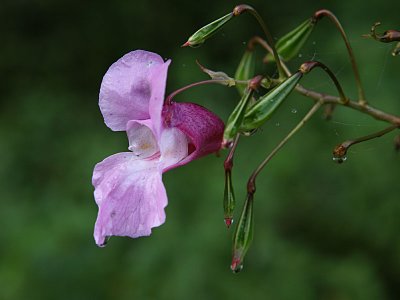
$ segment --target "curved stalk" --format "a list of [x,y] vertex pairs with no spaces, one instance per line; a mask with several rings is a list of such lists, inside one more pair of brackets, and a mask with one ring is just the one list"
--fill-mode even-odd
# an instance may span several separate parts
[[348,99],[345,95],[341,86],[338,80],[332,71],[324,64],[320,62],[316,61],[308,61],[310,62],[306,62],[301,65],[299,70],[304,74],[309,72],[316,67],[318,67],[322,69],[328,74],[335,85],[341,98],[342,104],[347,104],[349,100]]
[[326,15],[329,19],[333,22],[335,26],[339,31],[343,39],[347,49],[350,59],[355,78],[357,86],[358,92],[358,100],[361,105],[365,105],[367,104],[359,73],[358,68],[352,48],[345,32],[341,24],[335,15],[331,11],[323,9],[315,12],[314,17],[317,21]]
[[286,77],[285,73],[282,67],[282,63],[278,53],[275,47],[273,38],[266,25],[266,24],[262,18],[256,10],[252,7],[248,5],[243,4],[235,7],[232,13],[236,16],[248,11],[257,21],[261,27],[271,47],[277,67],[279,74],[279,76],[281,79]]
[[256,169],[252,174],[248,181],[247,188],[247,190],[248,194],[253,195],[255,192],[255,183],[256,179],[259,174],[263,169],[265,166],[274,156],[289,140],[298,130],[302,128],[305,124],[314,114],[321,106],[323,104],[321,101],[317,101],[310,110],[298,124],[292,130],[271,152],[264,160]]

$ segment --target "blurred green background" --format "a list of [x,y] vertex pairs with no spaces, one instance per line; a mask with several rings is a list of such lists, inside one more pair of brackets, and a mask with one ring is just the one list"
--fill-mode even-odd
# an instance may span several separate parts
[[[209,68],[233,74],[249,38],[262,32],[249,14],[236,19],[198,50],[179,47],[198,28],[230,11],[236,3],[225,1],[49,1],[7,0],[1,2],[0,17],[0,96],[0,188],[1,192],[0,213],[0,299],[323,299],[328,300],[367,299],[400,299],[400,240],[399,157],[393,150],[393,134],[353,147],[346,163],[339,165],[332,163],[331,150],[339,142],[384,128],[385,124],[357,112],[338,108],[331,122],[325,122],[319,114],[270,162],[258,180],[255,207],[255,236],[242,273],[235,275],[229,271],[231,234],[224,226],[222,210],[224,152],[220,157],[210,156],[165,174],[164,180],[169,196],[166,223],[153,231],[152,237],[136,239],[113,237],[105,249],[96,248],[92,235],[97,212],[91,181],[93,166],[109,155],[127,150],[127,138],[123,132],[114,133],[105,126],[97,104],[100,82],[108,67],[123,54],[135,49],[146,49],[172,59],[166,92],[206,78],[194,63],[196,59]],[[382,21],[382,28],[399,29],[400,2],[396,1],[304,1],[295,3],[284,1],[249,1],[264,17],[276,39],[298,25],[317,9],[328,8],[337,14],[349,36],[356,54],[368,99],[372,104],[395,114],[400,114],[399,83],[400,58],[389,55],[393,46],[360,38],[376,20]],[[250,173],[279,140],[298,122],[313,102],[299,95],[292,95],[263,130],[240,144],[235,163],[234,176],[239,213],[245,194],[245,184]],[[324,19],[319,24],[306,47],[290,66],[296,69],[304,60],[317,59],[332,67],[350,97],[357,95],[354,80],[344,45],[331,23]],[[220,86],[197,87],[177,97],[177,101],[192,101],[208,107],[226,121],[238,98],[235,90]],[[326,74],[316,71],[302,83],[319,91],[336,93]],[[261,66],[259,71],[271,71],[270,67]]]

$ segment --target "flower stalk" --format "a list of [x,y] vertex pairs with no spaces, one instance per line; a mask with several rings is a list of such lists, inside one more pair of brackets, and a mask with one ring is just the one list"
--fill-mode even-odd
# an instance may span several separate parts
[[336,146],[333,151],[333,160],[339,163],[341,163],[345,161],[347,157],[346,156],[348,149],[352,146],[359,143],[363,142],[380,137],[400,127],[399,125],[392,125],[382,130],[356,139],[350,140],[348,140]]
[[255,183],[257,177],[266,165],[290,139],[293,135],[297,133],[315,113],[321,106],[322,102],[318,100],[312,107],[309,111],[303,118],[289,133],[271,152],[262,162],[255,170],[250,177],[248,181],[247,188],[247,192],[252,195],[255,193],[256,187]]
[[327,66],[320,62],[316,61],[309,61],[304,63],[300,66],[299,70],[304,74],[308,73],[316,67],[318,67],[324,70],[329,76],[335,85],[339,93],[342,104],[347,104],[349,101],[347,97],[346,97],[340,84],[338,80],[334,74]]
[[257,21],[261,27],[263,31],[272,50],[279,74],[279,78],[283,79],[283,78],[287,77],[282,67],[282,63],[278,53],[275,47],[275,44],[273,38],[264,21],[257,11],[252,7],[248,5],[244,4],[243,4],[236,6],[233,11],[233,14],[236,16],[240,15],[244,12],[249,12]]
[[197,86],[211,84],[221,84],[227,85],[225,79],[208,79],[210,80],[206,80],[193,83],[176,90],[170,94],[165,98],[165,105],[171,105],[172,101],[173,98],[177,95],[187,90]]
[[352,48],[345,32],[341,24],[335,15],[330,11],[325,9],[321,9],[314,13],[313,17],[318,21],[323,17],[327,17],[331,21],[332,21],[335,26],[339,31],[343,39],[347,49],[355,78],[358,91],[358,98],[359,104],[363,105],[367,104],[365,95],[363,87],[361,81],[356,60]]

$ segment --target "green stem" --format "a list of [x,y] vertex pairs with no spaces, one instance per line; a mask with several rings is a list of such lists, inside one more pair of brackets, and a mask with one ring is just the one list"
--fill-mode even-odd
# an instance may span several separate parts
[[272,151],[256,169],[252,174],[248,181],[247,188],[247,193],[253,195],[255,192],[255,183],[256,179],[259,174],[263,169],[265,166],[274,156],[290,139],[298,130],[302,128],[305,124],[314,114],[320,107],[323,103],[321,101],[317,101],[310,110],[298,124],[290,132]]

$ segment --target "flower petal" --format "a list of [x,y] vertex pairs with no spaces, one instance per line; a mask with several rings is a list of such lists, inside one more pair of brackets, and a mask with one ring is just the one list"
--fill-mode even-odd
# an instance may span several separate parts
[[103,115],[106,125],[114,131],[124,131],[129,120],[141,120],[150,118],[149,107],[153,86],[158,88],[161,75],[152,71],[165,63],[158,54],[141,50],[137,50],[128,53],[121,58],[116,63],[112,64],[104,76],[100,89],[99,102],[100,109]]
[[104,246],[109,236],[128,236],[133,238],[141,236],[147,236],[151,234],[151,229],[164,223],[165,219],[165,214],[164,209],[167,204],[167,198],[165,189],[161,179],[161,171],[157,160],[147,160],[137,159],[133,154],[129,153],[119,153],[109,157],[97,164],[94,170],[92,182],[95,188],[94,196],[99,208],[98,216],[95,225],[94,236],[96,243],[100,246]]
[[197,158],[220,150],[221,146],[224,124],[220,118],[202,106],[192,103],[172,103],[170,106],[165,108],[163,115],[167,127],[175,127],[181,130],[188,137],[189,143],[189,155],[185,158],[174,165],[169,166],[168,169],[183,165]]
[[171,166],[179,162],[188,156],[188,140],[185,134],[177,128],[167,128],[163,130],[159,144],[160,147],[161,157],[160,159],[163,169],[167,169]]
[[151,87],[151,94],[149,110],[150,117],[152,121],[155,134],[158,140],[160,138],[162,123],[161,119],[162,117],[162,112],[164,101],[167,77],[168,68],[171,61],[169,60],[163,64],[152,69],[150,74],[152,78]]
[[127,134],[129,141],[129,145],[128,149],[133,152],[133,154],[142,159],[150,157],[155,154],[159,151],[158,144],[156,139],[151,128],[152,122],[149,120],[145,120],[141,121],[129,121],[127,124]]

